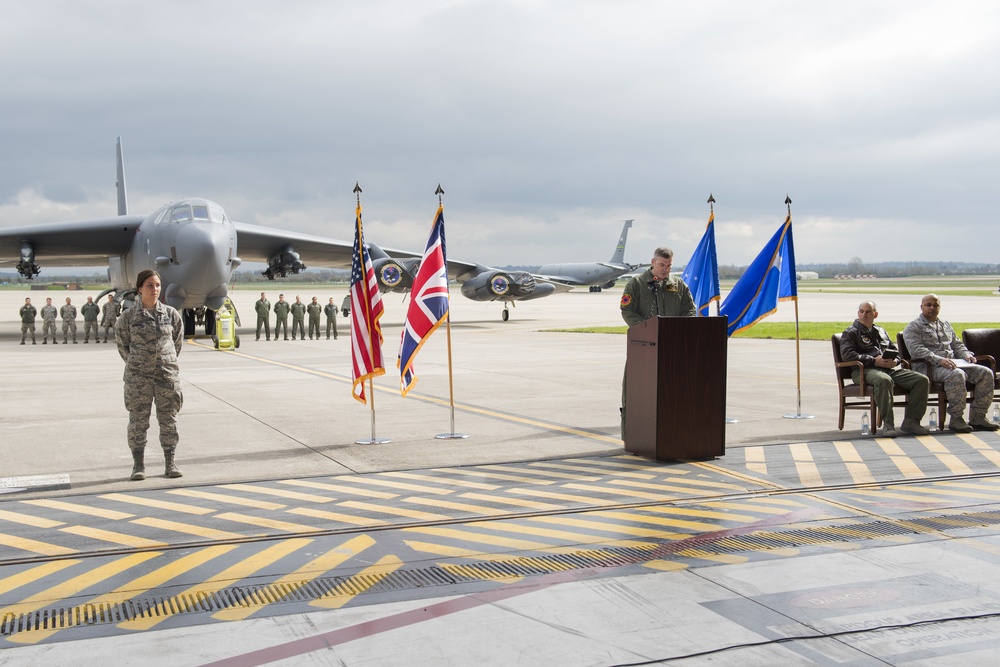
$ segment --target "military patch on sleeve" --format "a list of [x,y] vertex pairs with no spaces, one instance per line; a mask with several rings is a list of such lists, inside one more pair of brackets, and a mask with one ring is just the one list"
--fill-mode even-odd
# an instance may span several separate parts
[[623,294],[620,304],[622,308],[628,307],[632,302],[632,298],[630,294]]

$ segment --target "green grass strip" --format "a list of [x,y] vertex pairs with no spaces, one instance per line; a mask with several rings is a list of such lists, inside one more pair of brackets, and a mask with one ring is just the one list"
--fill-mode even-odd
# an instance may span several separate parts
[[[795,322],[763,322],[737,334],[734,338],[789,340],[795,340]],[[834,333],[841,333],[853,323],[851,322],[799,322],[799,339],[804,340],[829,340]],[[588,327],[568,329],[550,329],[545,331],[577,333],[614,334],[625,334],[628,328],[624,325],[612,327]],[[976,328],[1000,329],[1000,322],[951,322],[959,338],[965,328]],[[876,322],[892,337],[903,330],[908,323],[902,322]]]

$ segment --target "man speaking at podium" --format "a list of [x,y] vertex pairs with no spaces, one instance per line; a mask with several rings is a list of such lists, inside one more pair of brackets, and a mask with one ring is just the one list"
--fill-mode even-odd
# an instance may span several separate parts
[[[650,268],[641,274],[630,279],[626,285],[620,303],[622,317],[629,327],[636,325],[652,317],[661,316],[697,316],[697,311],[689,287],[678,277],[671,276],[673,252],[669,247],[659,247],[654,252]],[[621,417],[621,425],[622,439],[625,440],[625,382],[623,377]]]

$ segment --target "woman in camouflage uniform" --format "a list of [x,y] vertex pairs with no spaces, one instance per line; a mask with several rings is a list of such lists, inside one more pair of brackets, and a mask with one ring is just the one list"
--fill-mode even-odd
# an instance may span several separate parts
[[178,440],[176,416],[183,403],[177,358],[183,342],[183,324],[181,316],[176,309],[159,301],[161,282],[159,274],[152,270],[144,270],[138,274],[136,289],[141,300],[120,314],[115,326],[118,351],[126,364],[124,374],[124,401],[130,415],[127,436],[134,462],[131,480],[145,480],[144,455],[152,406],[155,402],[160,432],[160,441],[165,457],[165,473],[167,477],[182,477],[174,462],[174,455]]

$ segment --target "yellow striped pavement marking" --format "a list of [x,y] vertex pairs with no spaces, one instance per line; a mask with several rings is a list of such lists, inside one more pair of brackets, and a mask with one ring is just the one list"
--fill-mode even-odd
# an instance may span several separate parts
[[157,548],[166,546],[166,542],[151,540],[127,534],[84,526],[69,526],[61,529],[61,531],[97,540],[135,548]]
[[[589,545],[602,544],[603,540],[598,536],[592,534],[580,533],[570,531],[532,526],[522,522],[516,524],[488,522],[475,522],[466,525],[473,527],[496,532],[504,532],[552,539],[562,541],[569,541],[575,544]],[[622,540],[615,546],[644,546],[647,543]],[[550,546],[565,546],[559,544]]]
[[[368,535],[359,535],[346,541],[307,563],[294,571],[281,577],[272,583],[269,588],[282,588],[287,590],[286,594],[274,601],[278,601],[306,584],[332,570],[371,547],[377,542]],[[230,621],[244,619],[271,603],[265,602],[238,607],[232,607],[213,614],[214,619]]]
[[521,540],[445,527],[425,526],[418,526],[401,529],[407,532],[433,536],[455,540],[461,543],[484,544],[508,549],[537,551],[552,546],[545,543],[526,540]]
[[105,509],[50,499],[36,499],[32,500],[23,500],[22,503],[80,514],[115,520],[119,520],[133,518],[134,514]]
[[680,484],[683,486],[702,486],[714,489],[741,491],[746,490],[744,485],[696,479],[691,477],[686,478],[676,477],[668,477],[662,481]]
[[460,577],[476,581],[495,581],[507,584],[518,582],[525,578],[521,575],[503,574],[484,568],[458,564],[442,563],[438,563],[437,565],[454,576]]
[[917,436],[916,440],[925,447],[939,459],[949,470],[953,474],[972,474],[972,470],[957,456],[953,454],[941,443],[933,436]]
[[301,532],[316,532],[322,530],[321,528],[307,525],[288,522],[278,520],[235,513],[229,513],[217,514],[214,518],[222,520],[251,525],[271,529],[294,533]]
[[518,498],[512,498],[505,496],[497,496],[470,492],[462,494],[460,497],[489,502],[542,511],[547,510],[553,510],[562,509],[564,508],[560,505]]
[[997,500],[998,496],[995,494],[937,488],[933,487],[917,487],[908,489],[911,493],[933,495],[962,498],[972,498],[993,500]]
[[40,564],[25,571],[4,578],[0,578],[0,594],[6,594],[21,587],[46,578],[68,567],[81,563],[81,560],[69,559]]
[[725,528],[718,524],[654,516],[622,511],[598,511],[593,515],[624,521],[665,526],[699,532],[714,532]]
[[819,526],[813,526],[810,530],[821,533],[826,533],[834,535],[842,535],[852,537],[871,539],[879,539],[896,542],[909,543],[914,539],[910,536],[890,535],[882,534],[874,530],[856,529],[848,529],[833,525]]
[[884,500],[899,500],[923,503],[935,502],[931,499],[918,495],[914,495],[901,491],[896,491],[881,487],[880,490],[851,489],[844,490],[846,494],[857,496],[871,497],[873,501]]
[[479,515],[499,516],[509,514],[508,510],[486,506],[455,502],[436,498],[412,497],[403,499],[404,502],[445,509],[449,509],[461,512],[467,512]]
[[559,470],[597,474],[603,476],[614,476],[631,477],[648,480],[656,478],[662,472],[652,469],[648,466],[624,468],[621,463],[609,461],[605,459],[593,460],[570,459],[562,462],[536,462],[531,465]]
[[398,507],[386,506],[358,501],[345,501],[338,504],[349,508],[376,512],[418,520],[431,521],[452,518],[445,515]]
[[238,490],[250,493],[257,494],[274,496],[289,499],[320,504],[332,502],[337,499],[329,497],[303,493],[281,489],[275,489],[267,487],[248,484],[228,484],[217,487],[220,488]]
[[[638,482],[633,480],[621,479],[613,479],[608,482],[613,485],[641,488],[685,494],[686,495],[697,495],[705,493],[705,489],[687,483],[691,480],[678,480],[683,484],[679,486],[667,483],[670,480],[663,480],[659,482]],[[746,489],[741,486],[733,486],[732,489],[743,491]]]
[[[540,480],[526,476],[475,470],[463,470],[462,475],[482,477],[488,479],[494,479],[500,481],[509,481],[523,483],[548,484],[555,484],[555,480]],[[433,471],[448,472],[452,470],[447,468],[434,468]]]
[[546,498],[587,505],[592,505],[603,506],[617,504],[617,501],[593,497],[589,497],[566,494],[538,489],[529,489],[513,488],[508,490],[508,493],[536,497]]
[[435,483],[443,485],[482,490],[495,490],[502,487],[499,485],[482,483],[442,476],[437,476],[405,472],[394,471],[382,473],[383,476]]
[[271,502],[255,499],[243,498],[225,494],[208,492],[191,489],[169,489],[167,493],[198,498],[208,500],[215,502],[259,509],[274,510],[279,510],[285,508],[285,504]]
[[647,500],[661,501],[678,500],[678,496],[669,496],[663,493],[644,492],[628,489],[610,488],[594,485],[575,483],[568,483],[562,486],[567,489],[605,493]]
[[279,541],[266,549],[242,559],[234,565],[220,572],[207,581],[200,582],[156,606],[149,616],[130,620],[117,624],[120,629],[143,631],[150,629],[179,612],[187,610],[205,596],[216,592],[253,575],[294,552],[314,542],[312,538],[299,538]]
[[47,556],[64,555],[79,553],[78,550],[26,538],[20,538],[0,533],[0,545],[20,550]]
[[[994,492],[989,496],[992,498],[996,498],[1000,497],[995,492],[999,491],[981,483],[988,480],[978,480],[975,482],[937,482],[938,486],[977,490],[986,493]],[[994,480],[999,482],[1000,480]]]
[[980,438],[974,434],[958,434],[958,437],[975,449],[981,455],[995,465],[1000,466],[1000,452],[998,452],[991,447]]
[[430,554],[442,557],[466,558],[475,559],[487,559],[495,557],[491,554],[484,554],[480,549],[471,549],[415,540],[402,540],[411,549],[417,552]]
[[801,508],[807,506],[798,501],[777,497],[761,497],[752,499],[756,502],[773,505],[776,505],[793,508]]
[[918,466],[893,439],[887,438],[876,438],[875,441],[885,453],[889,456],[890,460],[897,468],[906,479],[920,479],[926,477],[925,473]]
[[680,507],[664,507],[652,506],[641,508],[645,512],[653,512],[665,514],[707,518],[746,523],[750,523],[759,519],[757,516],[727,512],[722,512]]
[[[202,565],[236,548],[234,545],[208,547],[186,555],[166,565],[126,583],[107,593],[94,598],[79,606],[98,608],[103,605],[119,604],[130,599],[134,599],[184,573]],[[31,630],[24,638],[34,643],[48,638],[64,628]],[[77,622],[66,627],[85,624]]]
[[244,535],[227,531],[219,530],[201,526],[151,517],[146,517],[133,520],[130,522],[135,524],[183,534],[196,536],[208,539],[220,540],[244,538]]
[[864,460],[855,447],[850,441],[834,441],[833,444],[846,467],[853,481],[860,484],[867,483],[872,483],[876,481]]
[[0,510],[0,520],[46,529],[64,525],[64,522],[47,519],[30,515]]
[[699,549],[685,549],[687,550],[678,551],[677,555],[690,558],[695,558],[728,564],[741,564],[746,562],[750,559],[744,556],[740,556],[728,554],[718,554]]
[[128,504],[132,504],[175,512],[197,515],[212,514],[215,510],[213,509],[200,507],[181,503],[177,503],[138,496],[133,496],[121,493],[112,493],[98,496],[102,498]]
[[[72,597],[101,581],[116,576],[125,571],[159,555],[155,552],[131,554],[114,560],[47,589],[0,610],[0,618],[7,614],[16,616],[36,611],[50,605],[55,600],[61,600]],[[20,643],[34,643],[43,639],[52,633],[47,630],[40,629],[16,634],[8,637],[9,641]]]
[[700,503],[706,506],[748,511],[757,512],[765,514],[777,515],[786,514],[793,510],[785,508],[780,508],[766,507],[755,503],[761,499],[750,498],[742,502],[719,501],[715,501]]
[[439,488],[381,479],[364,477],[351,478],[352,483],[378,486],[419,493],[428,493],[436,495],[447,495],[451,494],[455,491],[451,489],[443,489]]
[[767,474],[767,468],[765,458],[765,452],[764,447],[758,446],[744,448],[744,453],[747,469],[759,474]]
[[529,476],[538,476],[544,479],[576,480],[589,481],[596,481],[600,479],[600,476],[575,474],[546,470],[539,470],[531,468],[499,465],[493,465],[491,469],[517,473]]
[[362,526],[381,526],[388,525],[388,522],[378,519],[327,511],[311,508],[294,508],[287,511],[288,513],[322,519],[336,522]]
[[377,584],[404,564],[394,555],[387,555],[374,564],[358,573],[336,587],[325,596],[308,604],[312,606],[330,609],[336,609],[341,607],[361,593]]
[[606,474],[604,470],[596,470],[590,466],[568,463],[562,463],[547,461],[536,461],[528,464],[531,468],[538,469],[545,469],[550,475],[563,477],[567,479],[577,479],[581,481],[597,481],[602,476]]
[[789,445],[795,467],[798,473],[800,481],[803,486],[823,486],[823,481],[818,469],[814,462],[808,443],[796,443]]
[[578,527],[593,531],[618,535],[629,535],[637,537],[648,537],[661,539],[678,540],[690,538],[691,534],[678,533],[640,527],[587,519],[580,519],[566,516],[560,517],[546,517],[533,517],[533,521]]
[[363,488],[352,487],[339,484],[333,484],[308,480],[281,480],[279,484],[293,485],[331,491],[338,493],[363,496],[368,498],[387,499],[397,498],[401,494],[389,493]]
[[643,563],[643,566],[649,568],[661,571],[670,572],[688,569],[688,564],[665,560],[656,560]]

